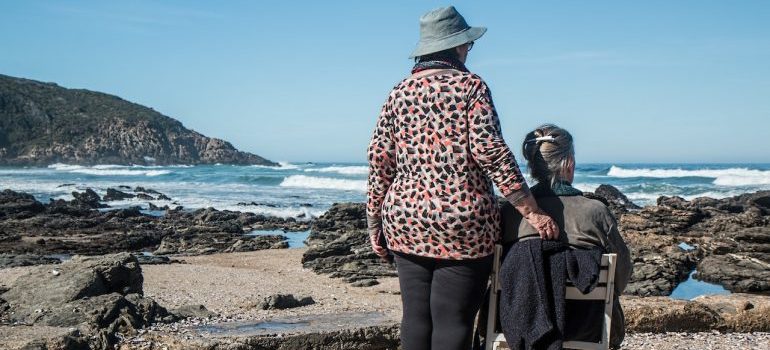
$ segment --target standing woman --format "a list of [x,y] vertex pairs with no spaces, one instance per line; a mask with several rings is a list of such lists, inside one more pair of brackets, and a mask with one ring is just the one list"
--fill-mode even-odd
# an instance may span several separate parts
[[412,56],[416,61],[412,74],[394,87],[382,109],[368,150],[369,168],[367,213],[370,239],[374,252],[384,258],[393,252],[398,272],[403,306],[401,341],[404,350],[432,349],[436,350],[469,349],[473,325],[489,276],[494,245],[500,234],[500,216],[492,182],[544,239],[556,239],[559,233],[554,221],[539,208],[531,195],[512,153],[504,141],[489,89],[480,77],[469,72],[464,63],[475,41],[483,35],[487,28],[469,26],[453,6],[432,11],[420,17],[420,40]]

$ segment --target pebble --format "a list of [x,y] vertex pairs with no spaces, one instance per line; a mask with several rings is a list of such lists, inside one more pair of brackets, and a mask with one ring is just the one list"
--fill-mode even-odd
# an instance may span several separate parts
[[648,350],[673,350],[688,349],[711,350],[766,350],[770,349],[770,333],[763,332],[747,333],[722,333],[715,331],[710,332],[688,333],[633,333],[627,334],[621,349]]

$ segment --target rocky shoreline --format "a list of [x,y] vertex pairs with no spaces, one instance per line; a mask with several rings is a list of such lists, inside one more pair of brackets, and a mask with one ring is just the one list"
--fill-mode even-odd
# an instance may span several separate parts
[[[720,284],[732,292],[770,293],[770,204],[770,190],[723,199],[699,198],[690,202],[678,197],[660,197],[657,205],[639,208],[613,187],[602,184],[595,193],[585,193],[589,197],[606,202],[618,219],[620,231],[629,246],[634,264],[634,271],[625,294],[643,296],[667,296],[696,268],[698,279]],[[303,256],[303,265],[317,272],[344,279],[349,282],[372,281],[379,277],[393,276],[393,269],[381,264],[368,246],[364,204],[348,204],[335,204],[324,216],[313,222],[308,243],[311,248]],[[691,249],[681,248],[680,243],[686,243]]]
[[[381,263],[368,246],[364,204],[336,203],[322,216],[311,221],[274,218],[248,213],[207,209],[189,210],[179,207],[109,208],[110,202],[130,197],[149,200],[167,196],[151,189],[123,187],[111,189],[103,197],[90,190],[73,193],[74,200],[40,203],[32,195],[6,190],[0,193],[0,336],[3,348],[90,348],[153,349],[177,348],[224,349],[256,348],[269,349],[392,349],[397,347],[400,301],[394,267]],[[769,340],[770,324],[770,286],[770,190],[723,199],[699,198],[691,201],[661,196],[656,205],[639,208],[611,186],[602,186],[588,196],[605,202],[617,216],[621,233],[631,249],[635,272],[623,298],[631,348],[644,348],[642,336],[664,344],[667,334],[706,332],[703,338],[742,341],[729,333],[751,333],[747,339]],[[665,297],[696,268],[698,278],[716,283],[737,294],[682,301]],[[310,231],[305,249],[287,249],[286,237],[245,235],[252,230]],[[332,329],[318,326],[328,315],[336,315]],[[57,256],[82,255],[62,263]],[[146,210],[161,211],[163,215],[149,215]]]
[[[195,255],[225,252],[252,251],[262,249],[287,248],[286,237],[279,235],[267,235],[251,236],[246,234],[253,230],[271,230],[302,231],[307,230],[309,224],[292,218],[284,219],[244,212],[221,211],[211,208],[185,211],[181,206],[160,208],[149,203],[147,207],[136,207],[108,210],[110,201],[136,197],[151,200],[170,197],[156,191],[139,187],[134,189],[109,189],[103,199],[90,188],[83,192],[74,192],[72,201],[56,200],[45,204],[38,201],[31,195],[7,190],[0,192],[0,267],[27,265],[50,262],[52,255],[98,255],[121,252],[149,252],[155,255]],[[160,216],[146,214],[143,210],[159,210],[164,213]]]

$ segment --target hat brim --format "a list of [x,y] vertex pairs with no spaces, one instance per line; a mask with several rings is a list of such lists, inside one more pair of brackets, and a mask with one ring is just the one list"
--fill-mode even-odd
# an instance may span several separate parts
[[478,39],[487,31],[487,27],[470,27],[465,30],[440,39],[428,42],[419,42],[416,48],[409,57],[411,59],[416,57],[438,52],[465,44]]

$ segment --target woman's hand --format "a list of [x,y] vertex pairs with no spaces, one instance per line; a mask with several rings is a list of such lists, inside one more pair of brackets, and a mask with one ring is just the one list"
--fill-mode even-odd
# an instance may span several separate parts
[[377,229],[369,233],[370,239],[370,243],[375,254],[380,257],[384,261],[390,263],[391,261],[391,256],[389,251],[385,244],[383,233],[381,229]]
[[550,239],[554,240],[559,238],[559,229],[555,221],[547,214],[541,210],[537,209],[539,210],[531,212],[525,218],[529,224],[535,228],[540,235],[541,239]]
[[542,239],[558,239],[559,235],[559,228],[555,221],[546,213],[540,208],[532,195],[528,194],[526,197],[518,198],[514,201],[511,202],[517,210],[518,210],[528,223],[536,229]]

